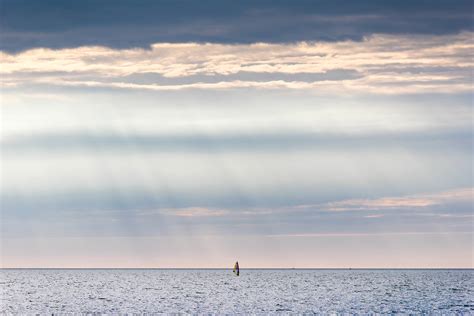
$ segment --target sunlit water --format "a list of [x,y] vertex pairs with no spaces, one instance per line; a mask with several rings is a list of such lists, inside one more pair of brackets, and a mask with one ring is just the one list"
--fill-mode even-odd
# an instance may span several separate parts
[[175,312],[188,313],[242,314],[295,313],[410,313],[433,312],[449,313],[453,312],[474,313],[474,290],[473,270],[243,270],[238,278],[229,270],[0,270],[1,293],[0,312],[5,313],[165,313]]

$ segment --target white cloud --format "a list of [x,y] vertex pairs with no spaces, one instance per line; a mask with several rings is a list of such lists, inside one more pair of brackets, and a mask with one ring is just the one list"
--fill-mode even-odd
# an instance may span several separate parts
[[[386,197],[375,199],[351,199],[340,201],[331,202],[319,205],[304,205],[298,206],[295,208],[304,209],[310,209],[315,208],[328,211],[369,211],[386,210],[409,209],[419,209],[426,208],[437,205],[444,205],[457,202],[473,202],[474,194],[474,188],[464,188],[460,189],[433,193],[411,195],[399,197]],[[380,217],[376,215],[370,217]]]
[[141,210],[140,215],[148,215],[161,214],[170,216],[185,217],[210,217],[223,216],[229,214],[229,210],[225,209],[216,209],[201,207],[188,207],[186,208],[168,208],[156,210],[142,211]]
[[[141,211],[139,215],[152,215],[159,214],[182,217],[207,217],[231,215],[233,213],[238,216],[265,216],[302,211],[316,211],[329,212],[352,211],[385,211],[405,209],[416,210],[428,209],[433,206],[443,205],[447,205],[451,206],[455,203],[470,203],[474,201],[474,188],[461,188],[448,191],[412,195],[396,197],[386,197],[375,199],[351,199],[311,205],[295,205],[289,206],[268,208],[264,207],[256,207],[236,210],[208,208],[199,206],[183,208],[170,208],[155,210],[149,210]],[[444,218],[472,218],[474,215],[468,214],[423,213],[423,215],[434,216]],[[385,214],[369,214],[362,217],[372,219],[383,218]]]
[[[428,92],[460,92],[472,90],[471,79],[473,39],[473,33],[467,32],[455,35],[439,36],[402,36],[374,35],[365,39],[361,42],[349,41],[330,43],[317,42],[313,43],[275,44],[262,43],[247,45],[208,44],[188,43],[174,44],[164,43],[154,44],[150,50],[140,49],[115,50],[103,47],[83,47],[57,50],[40,48],[13,55],[0,53],[0,72],[3,86],[8,87],[32,84],[47,84],[65,86],[76,86],[158,90],[250,88],[277,89],[305,89],[323,93],[363,92],[390,94]],[[314,83],[286,77],[281,80],[269,79],[265,81],[241,78],[241,73],[294,75],[301,74],[322,74],[321,78]],[[188,82],[169,84],[160,81],[143,83],[135,77],[153,73],[164,78],[191,78]],[[324,77],[329,71],[348,70],[356,72],[361,76],[342,78]],[[224,76],[221,81],[209,83],[202,82],[199,76]],[[130,75],[136,76],[131,80]]]
[[363,217],[366,218],[371,218],[369,219],[376,218],[381,218],[385,216],[381,214],[373,214],[371,215],[367,215]]

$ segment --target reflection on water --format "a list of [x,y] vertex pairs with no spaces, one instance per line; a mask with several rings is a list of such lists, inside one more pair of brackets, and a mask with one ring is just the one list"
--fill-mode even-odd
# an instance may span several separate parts
[[474,289],[473,270],[242,270],[240,276],[236,277],[231,270],[0,270],[0,313],[66,313],[70,312],[89,313],[142,313],[146,312],[221,313],[310,313],[326,312],[365,313],[370,312],[385,313],[456,312],[474,312]]

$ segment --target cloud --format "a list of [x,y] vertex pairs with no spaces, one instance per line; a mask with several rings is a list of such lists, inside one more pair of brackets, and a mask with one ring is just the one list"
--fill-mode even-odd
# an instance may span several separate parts
[[465,219],[472,218],[470,219],[474,218],[474,214],[435,214],[438,216],[444,218],[467,218]]
[[[322,209],[329,211],[363,211],[392,210],[415,209],[422,209],[440,205],[447,205],[460,202],[471,203],[474,201],[474,188],[465,188],[456,190],[427,194],[420,194],[401,197],[387,197],[375,199],[352,199],[327,203],[319,206]],[[299,206],[302,208],[309,208],[315,206]]]
[[62,48],[95,45],[101,45],[115,48],[148,47],[155,42],[189,42],[244,43],[269,42],[276,43],[303,41],[338,41],[347,39],[358,40],[375,33],[394,34],[424,34],[431,35],[454,34],[464,30],[472,30],[472,2],[463,0],[453,1],[436,0],[427,2],[418,0],[410,1],[387,0],[382,4],[377,1],[367,0],[352,2],[340,0],[304,0],[282,1],[256,0],[208,0],[195,2],[187,0],[159,1],[143,0],[139,5],[129,0],[85,0],[77,2],[55,0],[49,1],[19,0],[2,0],[0,14],[1,40],[0,49],[11,52],[26,50],[36,47]]
[[375,232],[365,233],[343,233],[345,232],[337,233],[313,233],[291,234],[282,234],[268,235],[265,237],[288,237],[319,238],[329,238],[334,237],[338,238],[357,237],[373,237],[378,236],[382,237],[389,236],[405,236],[444,235],[455,235],[459,234],[464,235],[473,235],[474,233],[471,231],[427,231],[425,232],[385,232],[379,233]]
[[[426,194],[420,194],[398,197],[386,197],[375,199],[351,199],[311,205],[298,205],[274,207],[270,208],[264,207],[254,207],[246,208],[242,210],[220,209],[201,207],[177,208],[169,208],[156,211],[151,211],[153,215],[157,213],[169,215],[189,217],[202,216],[220,216],[232,214],[236,216],[267,216],[298,213],[305,212],[343,212],[388,211],[392,211],[409,210],[415,212],[420,210],[425,211],[434,211],[436,206],[444,206],[450,209],[461,203],[467,205],[474,202],[474,188],[461,188],[455,190],[445,191]],[[462,214],[428,213],[424,212],[423,215],[435,216],[442,218],[472,218],[473,214]],[[386,217],[385,214],[371,214],[362,216],[371,219]],[[142,214],[151,214],[148,210]]]
[[382,214],[374,214],[372,215],[367,215],[363,217],[365,218],[381,218],[385,216]]
[[[373,236],[413,236],[436,235],[453,236],[459,234],[472,234],[472,197],[468,195],[473,189],[468,188],[427,194],[420,194],[412,196],[430,196],[443,201],[438,204],[433,203],[428,206],[412,206],[419,203],[411,203],[409,207],[387,208],[381,207],[377,210],[354,208],[344,212],[331,210],[328,206],[342,201],[337,199],[332,202],[303,207],[297,204],[269,206],[272,201],[259,200],[248,206],[207,198],[192,201],[184,195],[172,197],[172,203],[159,202],[160,196],[171,193],[154,190],[152,195],[147,196],[140,200],[135,200],[130,191],[120,196],[110,197],[107,192],[97,192],[97,196],[103,199],[108,196],[111,201],[97,204],[92,195],[78,196],[76,202],[71,201],[71,193],[66,196],[59,194],[50,195],[51,203],[46,202],[44,193],[40,198],[32,196],[24,196],[14,200],[5,199],[2,205],[4,210],[3,219],[5,223],[4,236],[14,237],[29,236],[138,236],[190,236],[194,235],[239,236],[296,237],[315,238],[363,238]],[[31,209],[25,209],[30,203]],[[24,218],[29,218],[26,224]]]
[[168,208],[156,210],[147,211],[143,211],[139,212],[139,215],[145,215],[161,214],[170,216],[183,217],[210,217],[223,216],[229,214],[229,210],[225,209],[214,209],[202,207],[188,207],[184,208]]
[[9,138],[7,132],[0,142],[5,156],[31,152],[40,152],[63,153],[83,151],[95,152],[99,149],[104,151],[119,152],[127,151],[147,153],[158,152],[188,152],[201,153],[230,152],[279,152],[283,149],[292,150],[313,150],[324,149],[328,150],[347,149],[358,150],[376,148],[415,150],[427,152],[435,152],[443,148],[448,148],[452,149],[468,145],[471,139],[469,132],[465,130],[433,132],[428,129],[419,131],[406,128],[395,133],[373,126],[369,129],[350,133],[345,132],[321,131],[308,132],[271,130],[267,132],[257,132],[251,130],[239,133],[221,129],[220,133],[170,133],[158,132],[146,134],[142,133],[130,134],[125,136],[108,132],[96,133],[87,132],[77,133],[36,133],[36,135],[14,135]]
[[223,44],[177,43],[154,43],[150,50],[138,49],[117,50],[98,46],[87,46],[71,49],[33,49],[17,54],[0,53],[2,84],[7,88],[37,85],[72,87],[130,89],[161,91],[189,89],[231,89],[244,88],[267,89],[297,89],[310,90],[316,93],[369,93],[392,94],[415,93],[447,93],[468,92],[472,90],[471,77],[472,59],[470,53],[474,47],[473,33],[467,32],[455,35],[435,36],[402,36],[374,35],[366,38],[361,42],[349,41],[335,42],[304,42],[284,44],[273,44],[267,43],[231,45]]

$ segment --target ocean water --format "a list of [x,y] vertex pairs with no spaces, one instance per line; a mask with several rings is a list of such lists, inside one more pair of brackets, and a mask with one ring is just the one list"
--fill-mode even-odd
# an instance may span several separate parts
[[229,270],[0,270],[0,313],[165,313],[265,314],[359,313],[426,313],[430,312],[449,313],[474,313],[474,270],[243,270],[238,278]]

